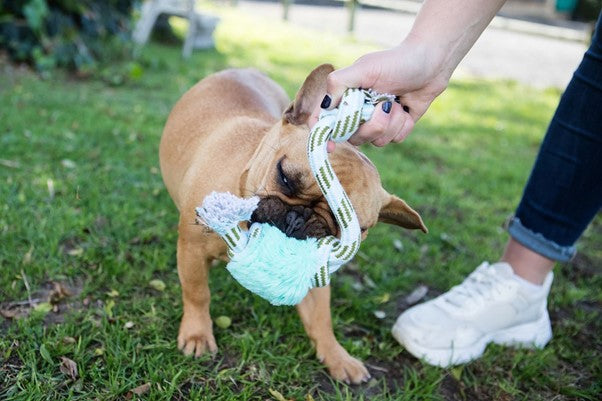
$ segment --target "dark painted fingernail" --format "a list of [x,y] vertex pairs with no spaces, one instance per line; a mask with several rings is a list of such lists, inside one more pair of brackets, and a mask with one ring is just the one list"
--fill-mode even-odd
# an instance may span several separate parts
[[387,101],[382,104],[382,109],[386,114],[390,113],[392,107],[392,103],[391,101]]
[[408,106],[406,104],[405,106],[404,104],[403,109],[406,113],[409,113],[410,110]]
[[330,96],[326,94],[321,103],[321,108],[325,109],[329,107],[331,103],[332,100]]

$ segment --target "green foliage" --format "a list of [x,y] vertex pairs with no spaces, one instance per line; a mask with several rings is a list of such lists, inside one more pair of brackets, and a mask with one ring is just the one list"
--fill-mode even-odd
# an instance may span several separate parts
[[596,21],[602,9],[602,0],[579,0],[572,14],[572,19],[581,21],[590,22]]
[[104,1],[86,0],[28,0],[24,1],[8,1],[0,2],[0,48],[6,49],[12,60],[33,64],[40,71],[45,72],[57,67],[64,67],[83,73],[96,69],[101,62],[113,61],[126,55],[130,52],[131,13],[135,0],[108,0]]

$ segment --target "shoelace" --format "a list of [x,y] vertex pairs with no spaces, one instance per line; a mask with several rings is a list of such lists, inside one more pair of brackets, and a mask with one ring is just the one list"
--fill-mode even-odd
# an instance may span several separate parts
[[507,285],[507,278],[500,274],[494,269],[490,268],[489,264],[484,262],[459,285],[455,286],[442,297],[448,306],[452,306],[457,308],[476,307],[482,304],[485,300],[497,295],[501,295]]

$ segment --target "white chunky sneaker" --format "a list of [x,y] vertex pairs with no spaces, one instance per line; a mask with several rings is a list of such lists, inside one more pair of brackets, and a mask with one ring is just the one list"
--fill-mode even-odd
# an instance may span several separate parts
[[407,310],[400,315],[392,329],[393,336],[413,355],[433,365],[444,367],[465,363],[480,357],[488,343],[528,347],[544,347],[552,337],[551,326],[547,309],[547,298],[554,274],[549,273],[542,286],[532,284],[515,275],[510,265],[506,263],[498,263],[491,265],[483,263],[460,284],[436,298]]

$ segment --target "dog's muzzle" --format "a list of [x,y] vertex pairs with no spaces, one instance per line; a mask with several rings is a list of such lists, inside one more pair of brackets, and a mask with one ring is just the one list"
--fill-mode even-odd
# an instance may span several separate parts
[[335,234],[321,216],[314,212],[312,208],[300,205],[289,205],[276,197],[266,197],[261,199],[256,210],[252,213],[251,222],[268,223],[276,227],[290,237],[298,239],[319,238]]

